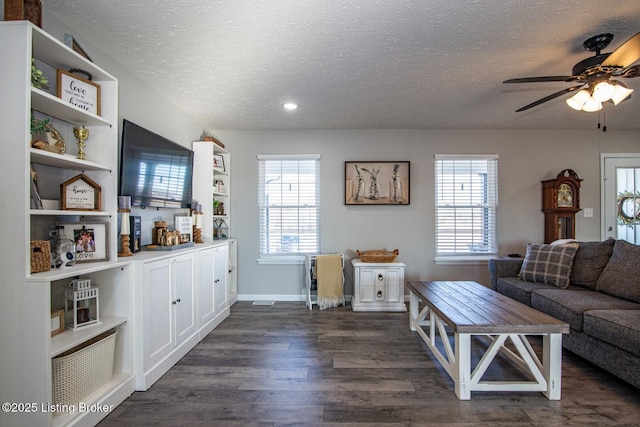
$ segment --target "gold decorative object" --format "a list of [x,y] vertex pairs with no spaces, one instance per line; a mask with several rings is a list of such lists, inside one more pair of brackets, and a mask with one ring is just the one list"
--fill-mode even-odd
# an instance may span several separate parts
[[81,127],[73,127],[74,136],[78,139],[78,151],[77,158],[84,160],[85,158],[85,151],[84,153],[85,142],[89,136],[89,130],[83,126]]

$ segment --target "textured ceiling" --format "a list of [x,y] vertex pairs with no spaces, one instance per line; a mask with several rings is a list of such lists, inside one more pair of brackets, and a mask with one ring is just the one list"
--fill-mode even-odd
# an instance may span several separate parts
[[[507,78],[569,74],[574,63],[593,55],[582,48],[583,40],[606,31],[616,35],[606,52],[610,52],[640,30],[640,0],[546,0],[269,0],[47,0],[44,7],[76,32],[78,38],[87,40],[211,129],[353,129],[376,128],[595,128],[599,114],[572,111],[561,97],[525,112],[515,113],[516,109],[570,85],[562,82],[504,85]],[[624,80],[636,92],[629,101],[605,110],[608,129],[640,129],[640,78]],[[301,105],[296,112],[285,112],[280,104],[292,100]]]

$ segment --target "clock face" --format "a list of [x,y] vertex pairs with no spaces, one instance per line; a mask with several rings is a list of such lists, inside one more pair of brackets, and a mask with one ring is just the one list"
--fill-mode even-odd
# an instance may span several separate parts
[[573,207],[573,188],[569,184],[563,183],[558,187],[557,200],[557,207]]

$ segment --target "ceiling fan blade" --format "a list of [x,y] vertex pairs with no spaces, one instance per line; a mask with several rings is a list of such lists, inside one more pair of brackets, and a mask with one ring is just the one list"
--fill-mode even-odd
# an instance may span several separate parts
[[542,82],[559,81],[566,82],[570,82],[582,78],[579,76],[548,76],[544,77],[536,77],[518,78],[506,80],[502,83],[521,83]]
[[640,77],[640,64],[638,65],[627,68],[623,70],[622,71],[620,75],[616,75],[616,77],[632,78],[636,77]]
[[609,56],[601,65],[603,67],[620,67],[624,68],[630,66],[640,58],[640,33],[638,33],[620,46],[613,52]]
[[576,90],[581,88],[585,85],[583,84],[571,87],[570,87],[557,92],[540,99],[521,108],[515,111],[518,112],[524,111],[541,104],[545,102],[549,101],[565,94]]

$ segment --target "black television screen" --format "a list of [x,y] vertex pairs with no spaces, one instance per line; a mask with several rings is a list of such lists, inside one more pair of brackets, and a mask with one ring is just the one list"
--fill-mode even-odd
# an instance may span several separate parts
[[133,206],[178,208],[190,208],[192,193],[193,151],[139,126],[125,119],[123,120],[120,168],[119,195],[124,196],[131,196],[131,202]]

